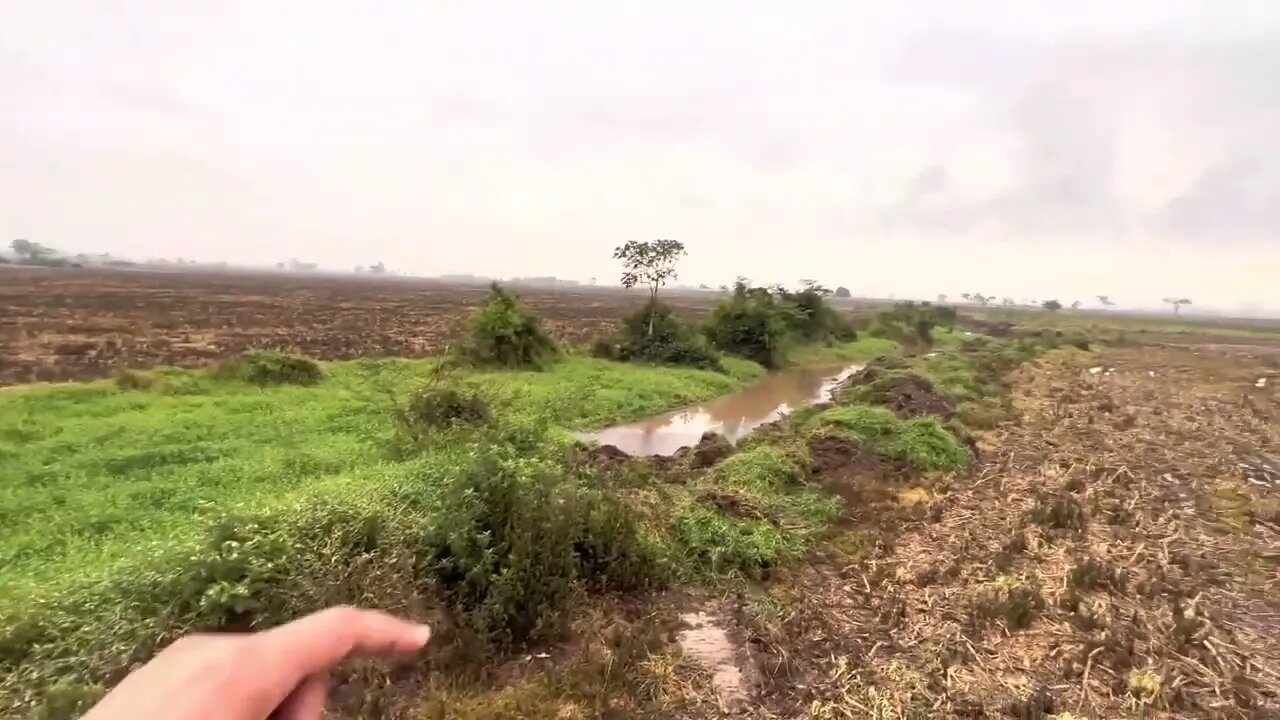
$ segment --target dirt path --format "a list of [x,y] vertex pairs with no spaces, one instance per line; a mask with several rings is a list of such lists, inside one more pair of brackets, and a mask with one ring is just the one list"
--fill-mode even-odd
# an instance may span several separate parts
[[783,614],[757,613],[756,634],[766,652],[762,703],[781,717],[1038,717],[1073,712],[1075,717],[1275,717],[1280,706],[1280,487],[1258,465],[1280,461],[1280,428],[1267,408],[1275,408],[1276,388],[1255,388],[1255,380],[1270,367],[1263,358],[1208,356],[1186,350],[1145,348],[1044,359],[1018,372],[1014,398],[1025,419],[982,438],[983,461],[975,479],[865,493],[861,526],[839,539],[816,566],[776,583],[769,595],[789,610]]

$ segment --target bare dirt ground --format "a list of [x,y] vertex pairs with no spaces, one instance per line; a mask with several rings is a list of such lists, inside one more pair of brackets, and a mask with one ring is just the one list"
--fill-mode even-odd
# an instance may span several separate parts
[[[192,274],[82,270],[7,269],[0,273],[0,386],[35,381],[56,381],[104,377],[120,367],[145,368],[162,365],[197,366],[253,348],[291,349],[324,360],[385,356],[418,357],[435,353],[458,338],[470,313],[484,301],[486,286],[456,286],[417,280],[266,274]],[[585,287],[574,291],[520,289],[521,296],[541,315],[554,335],[570,342],[582,342],[614,326],[627,309],[643,301],[643,294]],[[701,316],[714,304],[714,294],[672,294],[669,300],[685,318]]]
[[853,470],[845,482],[863,491],[861,526],[828,548],[823,561],[775,583],[750,620],[766,682],[761,691],[761,716],[826,718],[1003,717],[1277,717],[1280,707],[1280,390],[1259,378],[1280,376],[1280,358],[1173,348],[1124,348],[1097,354],[1056,355],[1019,370],[1014,395],[1024,418],[982,437],[983,461],[975,479],[892,491]]

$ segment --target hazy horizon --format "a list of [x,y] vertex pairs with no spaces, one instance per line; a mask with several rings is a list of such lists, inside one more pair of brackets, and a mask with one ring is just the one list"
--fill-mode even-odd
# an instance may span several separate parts
[[806,3],[789,7],[757,2],[542,5],[438,2],[289,6],[248,3],[97,4],[70,0],[0,8],[0,95],[13,110],[0,118],[0,232],[65,250],[264,264],[296,258],[336,270],[380,262],[405,273],[617,279],[611,248],[629,239],[675,238],[689,246],[680,282],[718,286],[741,274],[764,284],[810,278],[866,296],[930,297],[940,292],[1089,301],[1101,293],[1129,306],[1154,306],[1167,295],[1189,296],[1200,306],[1280,310],[1280,7],[1266,2],[1084,2],[1052,7],[1010,2]]

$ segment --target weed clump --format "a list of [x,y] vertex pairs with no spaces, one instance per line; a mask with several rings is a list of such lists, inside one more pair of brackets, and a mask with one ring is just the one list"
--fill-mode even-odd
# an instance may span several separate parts
[[1009,631],[1017,631],[1029,627],[1045,606],[1045,601],[1039,588],[1028,578],[1017,575],[1006,575],[997,579],[983,588],[974,600],[973,611],[976,617],[987,620],[1002,619]]
[[792,556],[800,551],[799,543],[768,520],[727,517],[716,508],[702,503],[690,503],[677,514],[674,522],[675,532],[684,560],[682,564],[689,572],[707,574],[734,573],[757,580],[784,558]]
[[915,469],[923,472],[963,470],[971,464],[971,457],[967,449],[937,418],[925,416],[902,420],[888,408],[856,404],[831,408],[817,415],[811,422],[814,434],[833,434],[857,441],[877,453],[905,462]]
[[1042,494],[1037,500],[1030,513],[1031,521],[1048,529],[1082,531],[1088,526],[1088,514],[1086,508],[1071,494],[1057,495]]
[[294,385],[309,386],[319,383],[323,378],[323,373],[317,362],[307,357],[271,350],[250,350],[238,358],[224,362],[216,366],[213,373],[215,377],[241,381],[261,386],[284,385]]
[[589,590],[625,590],[643,586],[661,579],[655,555],[641,539],[633,518],[615,498],[590,487],[554,479],[544,474],[522,475],[513,467],[487,457],[445,490],[438,524],[427,536],[420,570],[440,587],[463,627],[481,647],[507,648],[528,641],[550,638],[562,627],[564,603],[574,594]]
[[481,425],[490,418],[490,406],[478,393],[455,386],[447,385],[423,387],[413,392],[403,406],[397,409],[395,417],[398,426],[408,439],[416,442],[426,439],[432,431],[456,425]]
[[154,380],[151,376],[137,371],[129,370],[122,370],[115,377],[115,383],[117,388],[124,391],[146,390],[151,388],[154,384]]
[[928,302],[917,304],[913,301],[897,302],[892,308],[878,312],[871,320],[867,331],[869,335],[896,341],[906,346],[924,348],[931,347],[934,341],[932,331],[938,327],[952,328],[957,320],[957,314],[953,307],[934,305]]
[[724,371],[719,357],[699,338],[676,318],[671,307],[652,298],[647,304],[624,319],[623,328],[616,339],[600,339],[593,344],[592,352],[595,357],[626,362],[637,361],[686,366],[709,370]]
[[559,349],[542,327],[540,319],[521,303],[516,295],[508,291],[497,283],[493,283],[486,303],[472,319],[470,344],[463,353],[476,363],[497,365],[509,368],[541,368],[558,356]]

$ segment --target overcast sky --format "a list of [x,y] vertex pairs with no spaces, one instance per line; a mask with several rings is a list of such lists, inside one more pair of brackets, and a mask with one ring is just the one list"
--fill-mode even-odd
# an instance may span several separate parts
[[1028,299],[1090,299],[1100,292],[1138,306],[1178,292],[1204,305],[1280,307],[1280,4],[1272,0],[1181,2],[1174,0],[792,2],[732,0],[528,2],[390,0],[360,2],[0,1],[0,233],[70,250],[267,263],[294,257],[341,269],[380,260],[403,272],[617,278],[611,247],[630,239],[675,238],[690,247],[681,280],[719,285],[740,274],[765,283],[814,278],[864,294],[930,297],[971,291]]

